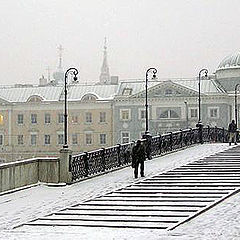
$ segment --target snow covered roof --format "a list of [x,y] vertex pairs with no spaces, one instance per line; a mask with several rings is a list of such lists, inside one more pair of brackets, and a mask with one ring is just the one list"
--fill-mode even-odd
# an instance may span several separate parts
[[2,98],[9,102],[26,102],[30,97],[35,95],[39,96],[45,101],[54,101],[58,100],[60,95],[61,95],[62,90],[62,86],[49,86],[39,87],[36,86],[32,87],[15,87],[1,88],[0,86],[0,98]]
[[[18,87],[0,87],[0,99],[10,102],[27,102],[31,96],[38,96],[44,101],[58,101],[64,99],[64,86],[30,86],[24,87],[20,86]],[[89,93],[96,95],[99,100],[104,100],[104,99],[108,100],[113,98],[117,90],[118,86],[116,85],[82,85],[79,84],[75,85],[68,85],[68,100],[81,100],[83,96]]]
[[[119,85],[89,85],[73,84],[67,86],[68,90],[68,101],[80,101],[86,94],[90,94],[95,95],[98,100],[112,100],[115,95],[121,96],[122,95],[127,95],[129,94],[124,94],[125,89],[131,92],[129,95],[133,95],[142,91],[145,89],[145,80],[140,79],[138,80],[126,80],[119,83]],[[33,96],[37,96],[43,101],[55,101],[64,100],[64,86],[31,86],[24,86],[0,87],[0,98],[4,101],[15,103],[18,102],[27,102]],[[207,94],[221,93],[223,91],[214,79],[203,79],[201,82],[201,92]],[[167,79],[167,81],[170,81],[196,91],[198,91],[198,79]],[[150,88],[164,82],[164,80],[149,80],[148,83],[148,87]]]
[[[134,80],[132,80],[120,82],[120,85],[118,89],[117,95],[124,95],[124,90],[127,89],[131,89],[131,95],[133,95],[144,90],[145,90],[145,80],[141,79],[139,80],[132,81]],[[157,85],[167,81],[171,81],[172,82],[195,91],[198,91],[198,79],[192,79],[175,79],[155,80],[148,81],[148,87],[150,88]],[[201,87],[200,89],[202,93],[209,94],[220,93],[224,91],[217,84],[214,79],[204,79],[200,81]]]
[[98,100],[111,99],[113,99],[118,87],[118,85],[72,85],[69,87],[68,98],[70,100],[81,100],[83,96],[84,96],[87,94],[92,94],[97,96]]
[[[217,84],[214,79],[202,79],[200,82],[200,88],[201,92],[205,94],[218,93],[223,92],[222,90]],[[197,79],[177,79],[175,80],[171,80],[171,81],[184,86],[193,90],[198,91],[198,86],[199,80]]]

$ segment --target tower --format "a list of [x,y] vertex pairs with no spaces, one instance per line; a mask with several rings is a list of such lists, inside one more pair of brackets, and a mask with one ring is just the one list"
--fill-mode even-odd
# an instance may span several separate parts
[[59,60],[58,64],[57,71],[54,72],[53,75],[54,80],[56,84],[63,84],[64,82],[64,72],[62,66],[62,55],[63,49],[62,45],[58,45],[60,46],[56,49],[58,49]]
[[100,82],[98,83],[103,84],[110,84],[110,77],[108,64],[107,59],[107,47],[106,38],[105,36],[104,46],[104,50],[103,63],[101,69],[101,73],[99,78]]

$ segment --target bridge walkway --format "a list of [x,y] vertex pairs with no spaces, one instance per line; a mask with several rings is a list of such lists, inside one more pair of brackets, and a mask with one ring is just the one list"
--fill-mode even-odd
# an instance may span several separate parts
[[76,226],[93,227],[128,228],[155,229],[160,229],[171,230],[204,212],[239,191],[240,187],[240,147],[238,146],[186,164],[168,171],[138,181],[130,185],[103,195],[83,202],[46,216],[24,224],[26,226],[32,227],[37,226]]

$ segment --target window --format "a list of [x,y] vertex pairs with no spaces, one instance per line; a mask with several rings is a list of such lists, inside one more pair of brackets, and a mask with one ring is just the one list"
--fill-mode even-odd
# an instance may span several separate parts
[[31,114],[31,122],[32,124],[36,124],[37,122],[37,114]]
[[121,109],[120,112],[120,119],[123,120],[130,120],[130,109]]
[[106,121],[106,112],[100,112],[100,123],[105,123]]
[[75,124],[78,123],[78,116],[76,115],[72,115],[71,120],[71,122]]
[[23,124],[23,114],[18,114],[17,119],[17,123],[19,124]]
[[86,119],[85,118],[86,122],[87,123],[92,123],[92,113],[88,112],[87,111],[85,115]]
[[128,132],[122,132],[121,135],[122,143],[126,143],[130,142],[130,133]]
[[100,144],[106,144],[106,134],[100,134]]
[[191,109],[190,110],[190,118],[197,118],[198,116],[198,109],[197,108],[193,108]]
[[208,110],[208,114],[210,118],[219,118],[219,109],[217,108],[209,108]]
[[0,145],[3,145],[3,136],[4,135],[0,134]]
[[18,135],[17,137],[18,145],[23,145],[23,135]]
[[44,143],[45,145],[49,145],[50,143],[50,135],[45,135],[44,138]]
[[144,109],[139,109],[139,120],[145,120],[146,118],[146,110]]
[[84,97],[83,95],[82,101],[96,101],[97,99],[98,98],[94,95],[85,95]]
[[132,89],[130,88],[124,88],[122,94],[123,95],[127,96],[132,94]]
[[58,114],[58,123],[63,123],[64,121],[64,114],[60,113],[62,114]]
[[45,124],[50,124],[51,122],[51,115],[48,113],[46,113],[45,116]]
[[165,95],[172,95],[173,93],[172,89],[166,89],[165,91]]
[[38,96],[34,95],[36,96],[30,96],[27,101],[30,102],[41,102],[43,100],[42,97]]
[[77,143],[78,145],[78,141],[77,134],[73,134],[72,137],[72,144],[76,145]]
[[91,133],[87,133],[86,136],[86,144],[88,145],[92,144],[92,134]]
[[4,123],[4,119],[2,114],[0,114],[0,124],[2,125]]
[[64,143],[64,135],[62,134],[58,134],[58,144],[63,145]]
[[37,139],[37,135],[35,134],[31,134],[31,145],[36,145]]
[[179,115],[173,110],[168,110],[164,111],[164,112],[160,114],[160,118],[167,119],[174,119],[179,118]]

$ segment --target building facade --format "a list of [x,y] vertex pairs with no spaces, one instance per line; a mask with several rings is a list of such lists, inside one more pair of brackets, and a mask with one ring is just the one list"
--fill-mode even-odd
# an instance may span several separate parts
[[[171,79],[148,81],[148,107],[149,130],[152,135],[160,134],[190,127],[195,127],[199,119],[198,94],[198,89],[199,78],[193,79]],[[214,74],[200,80],[201,98],[201,120],[204,125],[215,126],[219,126],[227,128],[230,121],[235,118],[235,89],[240,83],[240,51],[225,58],[219,65],[218,68]],[[132,140],[136,140],[144,134],[146,129],[145,92],[145,80],[140,80],[136,81],[129,81],[121,82],[117,93],[114,99],[114,107],[113,111],[114,121],[114,143],[124,143]],[[238,125],[239,127],[239,103],[237,106]]]
[[[57,156],[64,143],[64,114],[63,110],[64,104],[63,86],[28,87],[4,88],[0,89],[0,103],[1,107],[0,114],[0,158],[9,161],[28,158],[38,156]],[[101,148],[113,145],[112,128],[112,99],[115,92],[116,86],[109,86],[106,91],[105,86],[89,85],[81,85],[70,85],[68,89],[68,144],[71,150],[75,153]]]

